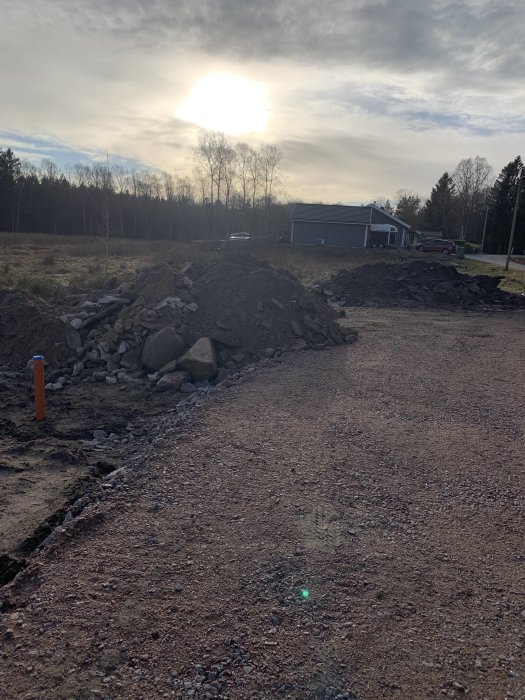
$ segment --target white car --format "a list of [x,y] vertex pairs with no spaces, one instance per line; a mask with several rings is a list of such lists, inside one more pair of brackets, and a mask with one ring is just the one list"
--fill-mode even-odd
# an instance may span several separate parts
[[250,240],[250,236],[249,233],[245,232],[238,232],[240,233],[235,233],[228,236],[228,241],[241,241]]

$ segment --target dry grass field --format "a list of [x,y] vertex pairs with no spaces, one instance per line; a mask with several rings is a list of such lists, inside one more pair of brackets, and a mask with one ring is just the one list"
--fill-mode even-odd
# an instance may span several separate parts
[[[105,239],[97,237],[57,236],[41,234],[0,233],[0,287],[18,287],[44,297],[61,297],[72,288],[84,287],[99,288],[109,276],[121,276],[140,267],[164,260],[170,260],[182,264],[187,261],[208,262],[223,254],[224,249],[212,242],[197,242],[191,243],[162,240],[139,240],[109,239],[109,255],[106,259]],[[367,264],[402,261],[422,258],[440,260],[440,255],[394,250],[356,249],[345,251],[330,249],[299,249],[276,243],[241,242],[230,249],[236,252],[249,251],[275,267],[289,270],[306,285],[329,278],[335,272],[344,268],[351,269]],[[460,270],[472,274],[502,275],[501,268],[473,260],[460,260]],[[525,272],[509,271],[501,286],[504,290],[525,294]]]

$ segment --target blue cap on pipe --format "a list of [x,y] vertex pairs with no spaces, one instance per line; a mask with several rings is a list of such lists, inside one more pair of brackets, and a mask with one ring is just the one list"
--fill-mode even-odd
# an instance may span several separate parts
[[44,356],[42,355],[36,355],[31,359],[36,360],[44,360]]

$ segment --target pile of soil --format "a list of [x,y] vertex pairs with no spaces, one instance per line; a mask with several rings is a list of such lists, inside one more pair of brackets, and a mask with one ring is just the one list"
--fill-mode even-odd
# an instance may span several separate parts
[[19,367],[24,366],[29,358],[36,354],[45,354],[49,361],[53,363],[60,362],[66,355],[64,344],[65,333],[64,326],[58,319],[54,308],[43,300],[21,291],[12,291],[5,289],[0,289],[0,365]]
[[[218,367],[232,371],[265,357],[271,357],[287,350],[325,347],[346,342],[336,321],[336,314],[289,273],[275,270],[250,256],[230,255],[217,262],[206,265],[187,264],[181,268],[167,262],[142,270],[115,289],[76,294],[69,298],[69,307],[58,311],[41,301],[19,293],[8,294],[12,299],[20,299],[19,310],[6,319],[5,326],[10,329],[12,345],[3,348],[0,360],[12,366],[23,366],[35,352],[41,352],[54,370],[47,375],[49,381],[66,376],[66,383],[78,383],[84,380],[129,383],[149,382],[148,374],[162,368],[148,366],[143,351],[147,341],[164,329],[171,329],[165,335],[173,350],[170,362],[177,359],[201,337],[210,337],[216,350]],[[166,355],[159,339],[160,357]]]
[[368,306],[389,307],[393,306],[416,307],[452,307],[471,308],[481,306],[497,306],[503,308],[525,306],[525,297],[499,290],[499,284],[504,277],[483,275],[471,276],[461,273],[452,265],[437,263],[422,260],[396,264],[382,264],[366,265],[350,271],[343,270],[326,282],[315,287],[315,291],[327,299],[329,303],[342,306]]
[[245,262],[240,260],[220,262],[201,269],[195,279],[198,290],[198,310],[191,320],[190,326],[196,335],[209,335],[220,350],[220,357],[226,367],[255,360],[278,349],[311,347],[318,348],[344,342],[333,312],[307,291],[294,276],[286,272],[256,265],[249,259]]

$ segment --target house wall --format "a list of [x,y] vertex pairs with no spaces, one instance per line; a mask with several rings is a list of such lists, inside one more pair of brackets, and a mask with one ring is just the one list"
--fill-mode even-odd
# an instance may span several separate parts
[[365,243],[365,237],[367,226],[366,224],[344,224],[329,222],[292,221],[292,232],[291,241],[292,245],[317,245],[318,239],[324,239],[327,246],[344,247],[364,247]]
[[[379,224],[390,224],[395,226],[398,228],[398,232],[396,235],[396,247],[402,247],[403,243],[403,228],[400,224],[395,221],[385,213],[372,209],[372,223]],[[405,242],[409,241],[408,240],[408,229],[405,229]]]

